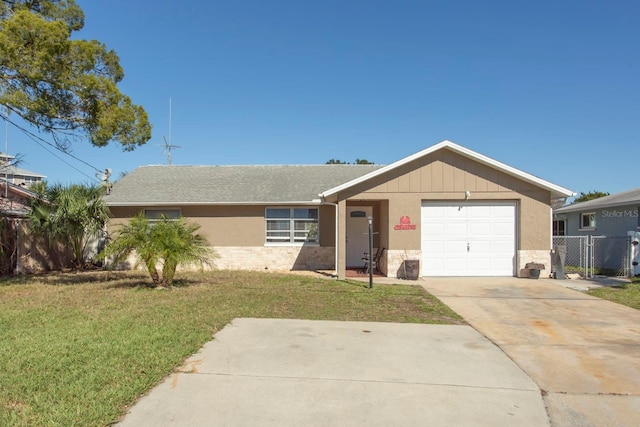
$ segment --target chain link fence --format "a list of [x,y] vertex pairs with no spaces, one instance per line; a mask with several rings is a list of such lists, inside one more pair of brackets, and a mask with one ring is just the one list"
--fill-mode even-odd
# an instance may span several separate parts
[[560,254],[564,255],[563,264],[565,273],[576,273],[583,277],[593,277],[597,275],[602,275],[620,277],[627,277],[630,273],[630,259],[629,259],[631,240],[629,236],[612,237],[606,236],[553,236],[553,248]]
[[[564,247],[566,251],[565,259],[563,260],[564,272],[567,273],[576,273],[581,275],[581,277],[588,277],[589,273],[588,236],[553,236],[553,246],[554,250]],[[561,249],[559,252],[562,253]]]

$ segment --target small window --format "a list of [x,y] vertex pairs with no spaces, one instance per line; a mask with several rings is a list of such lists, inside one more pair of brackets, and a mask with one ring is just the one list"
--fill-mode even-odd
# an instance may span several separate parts
[[291,244],[318,243],[318,208],[267,208],[265,212],[265,240],[267,244]]
[[168,219],[177,219],[181,217],[180,209],[145,209],[144,212],[145,217],[151,221],[156,221],[160,219],[164,216]]
[[583,229],[595,229],[596,227],[596,216],[595,212],[592,212],[588,213],[582,213],[581,215],[581,219],[580,228]]
[[41,181],[41,177],[25,176],[24,179],[25,186],[29,187],[30,186],[36,183]]
[[553,235],[556,236],[565,236],[566,234],[566,220],[554,220],[553,223]]

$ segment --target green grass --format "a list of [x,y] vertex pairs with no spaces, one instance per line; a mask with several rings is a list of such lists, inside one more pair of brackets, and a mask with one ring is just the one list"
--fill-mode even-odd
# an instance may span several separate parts
[[586,292],[593,296],[594,296],[628,306],[636,309],[640,309],[640,277],[637,277],[632,280],[632,283],[627,284],[617,287],[605,287],[596,289],[592,289]]
[[302,276],[223,271],[178,277],[177,286],[165,291],[147,288],[148,278],[139,273],[74,273],[14,278],[0,282],[0,426],[103,426],[115,422],[130,404],[179,366],[184,359],[195,352],[218,331],[236,317],[319,319],[429,323],[463,323],[460,317],[418,286],[380,285],[368,290],[365,283],[328,280]]

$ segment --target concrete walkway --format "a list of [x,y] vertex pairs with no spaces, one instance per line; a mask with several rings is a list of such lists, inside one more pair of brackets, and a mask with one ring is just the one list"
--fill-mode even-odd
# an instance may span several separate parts
[[318,321],[244,318],[235,320],[221,331],[182,367],[139,401],[121,423],[121,427],[170,426],[460,426],[549,426],[539,387],[498,348],[470,326]]
[[495,343],[527,373],[542,388],[552,426],[637,426],[640,422],[640,311],[593,297],[562,286],[565,281],[506,278],[428,278],[420,281],[424,288],[465,318],[471,325]]

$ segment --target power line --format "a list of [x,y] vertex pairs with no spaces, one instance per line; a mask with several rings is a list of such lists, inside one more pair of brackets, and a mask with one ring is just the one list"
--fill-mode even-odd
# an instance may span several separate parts
[[86,177],[97,182],[101,182],[96,178],[88,175],[65,160],[41,144],[41,142],[54,148],[64,154],[88,166],[97,172],[100,173],[104,172],[91,164],[64,150],[55,144],[52,143],[31,132],[27,129],[14,122],[4,115],[0,113],[0,117],[15,127],[29,137],[34,142],[46,151],[70,167]]

